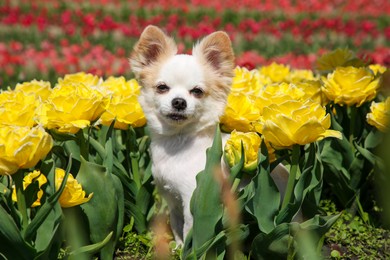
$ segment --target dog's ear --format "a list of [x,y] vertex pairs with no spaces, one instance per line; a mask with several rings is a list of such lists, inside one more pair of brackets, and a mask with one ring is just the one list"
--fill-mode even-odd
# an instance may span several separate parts
[[225,32],[219,31],[211,34],[207,36],[203,39],[194,47],[193,51],[193,55],[200,59],[209,65],[221,75],[227,77],[233,77],[233,71],[235,66],[234,55],[229,36]]
[[175,43],[172,38],[168,37],[162,30],[155,26],[149,24],[144,30],[141,35],[139,40],[134,47],[133,51],[131,55],[130,60],[131,67],[137,78],[139,76],[144,67],[148,66],[162,59],[162,58],[175,55],[177,52],[177,47]]

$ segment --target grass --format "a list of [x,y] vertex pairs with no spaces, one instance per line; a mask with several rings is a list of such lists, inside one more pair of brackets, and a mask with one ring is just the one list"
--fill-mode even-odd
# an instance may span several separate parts
[[[327,259],[390,259],[390,232],[389,230],[374,226],[364,222],[362,218],[359,216],[347,211],[343,211],[339,219],[326,234],[324,243],[323,252]],[[323,202],[323,209],[329,214],[333,214],[338,213],[335,205],[330,201],[328,200]]]
[[[324,240],[322,252],[324,259],[390,259],[390,231],[380,227],[376,227],[364,222],[362,218],[344,210],[338,220],[326,234]],[[154,259],[154,250],[153,239],[154,235],[151,231],[145,234],[138,234],[131,230],[131,225],[125,227],[115,259],[124,259],[128,260],[133,259]],[[329,200],[323,200],[321,207],[327,214],[331,215],[339,213],[334,203]],[[175,249],[175,243],[171,241],[170,246],[171,254],[170,259],[180,259],[180,250]]]

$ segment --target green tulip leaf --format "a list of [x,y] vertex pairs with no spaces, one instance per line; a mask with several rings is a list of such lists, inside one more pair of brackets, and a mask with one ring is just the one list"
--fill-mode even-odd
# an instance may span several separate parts
[[37,179],[36,179],[30,184],[29,184],[23,192],[25,197],[26,203],[26,207],[29,208],[31,207],[33,203],[37,200],[38,196],[38,191],[40,190],[39,185],[39,183]]
[[59,132],[56,130],[50,130],[50,135],[56,140],[62,142],[70,140],[77,140],[77,139],[76,135],[68,133],[63,133]]
[[275,216],[278,212],[280,203],[280,194],[277,187],[272,178],[270,174],[270,164],[269,164],[267,147],[263,141],[261,145],[261,150],[259,153],[259,157],[258,174],[253,178],[254,186],[254,192],[253,197],[248,203],[247,208],[252,215],[256,218],[259,228],[261,232],[268,233],[272,231],[275,226],[274,222],[275,220]]
[[[207,253],[211,254],[210,250],[217,245],[222,242],[226,239],[226,232],[222,231],[216,235],[197,248],[195,248],[187,254],[183,254],[183,259],[204,259]],[[189,243],[191,241],[187,240],[186,239],[186,244],[184,248],[191,246]],[[207,259],[215,259],[215,255],[211,258],[211,256],[210,255],[206,256],[208,257]],[[224,254],[224,250],[223,252],[220,252],[220,254]],[[189,234],[190,237],[193,234]],[[184,249],[182,253],[185,253]],[[192,232],[191,230],[190,233]]]
[[373,149],[379,146],[383,141],[383,133],[378,130],[374,129],[373,129],[367,136],[364,141],[364,147],[367,149]]
[[[62,242],[60,232],[60,227],[62,220],[62,210],[59,203],[55,202],[51,210],[46,218],[39,227],[36,232],[35,247],[38,252],[42,252],[40,257],[51,259],[52,254],[57,254]],[[41,171],[46,174],[49,184],[46,188],[46,194],[55,194],[56,192],[54,188],[55,186],[55,165],[49,162],[45,162],[44,166],[42,167]],[[69,172],[69,169],[66,170]]]
[[[59,211],[55,208],[57,207],[58,209],[58,200],[65,186],[69,173],[69,171],[67,170],[62,183],[58,191],[57,191],[52,195],[50,197],[46,199],[46,201],[41,207],[38,211],[36,215],[27,227],[25,232],[24,237],[26,241],[30,241],[35,235],[37,231],[41,226],[47,220],[49,216],[52,217],[53,212],[51,211]],[[53,214],[58,215],[58,212]],[[53,161],[50,162],[53,164]]]
[[68,155],[70,155],[71,154],[73,159],[79,161],[80,161],[80,148],[76,141],[72,140],[64,142],[64,148]]
[[[41,243],[37,243],[35,246],[38,251],[42,250],[35,259],[54,259],[58,258],[58,252],[59,252],[62,245],[62,239],[63,239],[60,227],[61,223],[60,222],[60,218],[56,220],[55,225],[51,232],[48,232],[45,228],[48,224],[45,223],[50,221],[45,221],[44,223],[37,232],[37,237],[36,241]],[[41,241],[44,241],[48,243],[46,244],[42,243]]]
[[322,189],[323,177],[323,169],[322,164],[320,160],[317,156],[317,152],[316,145],[313,143],[307,148],[304,159],[303,171],[301,175],[295,185],[294,189],[293,198],[292,202],[289,203],[287,207],[282,210],[278,215],[276,219],[276,223],[279,224],[286,222],[290,222],[298,213],[303,206],[307,211],[304,212],[311,216],[317,214],[317,211]]
[[81,247],[69,253],[69,255],[73,257],[77,257],[79,255],[89,254],[90,255],[94,254],[100,251],[111,239],[113,235],[113,232],[110,232],[103,240],[99,242],[94,244]]
[[252,243],[252,256],[256,259],[285,259],[289,256],[294,255],[297,253],[299,243],[298,237],[308,232],[311,234],[311,238],[315,238],[315,240],[311,241],[313,245],[317,245],[320,243],[323,236],[331,227],[339,217],[339,215],[331,216],[321,216],[317,215],[303,223],[300,224],[296,222],[288,223],[283,223],[277,226],[269,234],[261,233],[255,237]]
[[122,232],[124,211],[124,197],[122,184],[117,176],[107,171],[105,167],[89,162],[82,158],[81,159],[81,166],[76,179],[81,183],[87,194],[93,193],[93,196],[90,201],[79,206],[83,209],[83,210],[88,220],[91,243],[97,243],[105,239],[109,233],[113,232],[113,235],[109,242],[101,249],[100,255],[101,259],[112,259],[114,253],[116,242]]
[[373,165],[375,165],[379,167],[380,169],[384,169],[384,164],[383,160],[371,152],[369,150],[362,147],[355,142],[354,141],[354,145],[355,147],[361,155]]
[[353,152],[353,148],[346,137],[343,134],[343,139],[341,140],[333,138],[325,139],[320,142],[320,156],[324,169],[324,179],[332,188],[332,190],[343,205],[347,205],[355,195],[355,191],[350,183],[352,176],[355,175],[355,178],[360,178],[362,171],[357,168],[358,164],[354,163],[355,157]]
[[192,196],[191,203],[191,212],[193,216],[192,246],[194,251],[198,251],[205,243],[214,239],[217,230],[222,227],[221,221],[223,213],[223,207],[221,201],[221,197],[220,185],[215,177],[216,171],[220,170],[222,151],[222,142],[220,129],[217,127],[212,147],[207,150],[207,159],[205,169],[196,176],[197,186]]
[[109,139],[113,137],[115,121],[116,121],[115,119],[111,122],[110,126],[101,126],[100,131],[99,129],[98,135],[97,137],[100,144],[104,145]]
[[36,250],[24,240],[19,229],[16,224],[11,217],[5,210],[3,207],[0,207],[0,242],[1,240],[0,247],[0,255],[5,257],[5,259],[24,259],[28,260],[33,258],[36,253]]

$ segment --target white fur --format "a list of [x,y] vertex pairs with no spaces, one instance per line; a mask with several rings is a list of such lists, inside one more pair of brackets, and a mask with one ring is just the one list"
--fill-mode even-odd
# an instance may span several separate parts
[[[194,133],[215,125],[223,111],[225,103],[218,104],[210,97],[199,99],[192,96],[189,91],[196,86],[201,88],[207,90],[204,77],[203,70],[197,59],[193,56],[187,55],[176,55],[166,61],[162,67],[154,84],[164,83],[171,88],[168,93],[161,95],[155,94],[155,90],[150,88],[142,88],[139,100],[147,118],[149,128],[155,135],[169,136],[186,133]],[[179,123],[171,120],[166,117],[169,113],[175,112],[171,105],[171,101],[175,98],[182,98],[186,100],[187,104],[187,109],[183,112],[189,119]]]
[[[207,89],[204,81],[203,69],[194,56],[184,55],[175,55],[162,66],[156,84],[163,82],[171,88],[169,92],[161,95],[155,93],[152,89],[143,88],[139,101],[144,110],[151,133],[152,141],[150,149],[153,162],[152,171],[158,190],[167,202],[169,206],[171,227],[177,243],[182,244],[185,237],[192,225],[192,216],[190,212],[190,200],[196,185],[196,175],[205,168],[206,161],[206,149],[211,146],[214,137],[215,127],[224,108],[225,104],[218,104],[210,96],[199,100],[188,93],[195,86]],[[165,116],[174,111],[170,102],[177,97],[187,100],[187,107],[184,113],[188,116],[187,120],[178,124]]]
[[[167,201],[170,213],[170,224],[176,240],[179,244],[183,243],[185,237],[192,226],[193,221],[190,209],[190,200],[196,185],[196,175],[205,168],[206,160],[206,149],[211,146],[214,136],[216,126],[223,112],[233,76],[234,58],[231,48],[230,41],[225,33],[217,32],[207,37],[194,47],[193,55],[176,55],[177,49],[172,39],[168,37],[160,30],[153,26],[149,26],[141,36],[130,60],[134,72],[142,85],[141,93],[139,100],[146,116],[152,140],[150,149],[153,163],[152,168],[154,179],[160,193]],[[283,186],[287,170],[279,166],[274,175],[279,188]],[[179,112],[173,106],[171,101],[176,98],[181,98],[186,101],[187,107]],[[194,96],[190,91],[196,87],[203,90],[205,94],[201,97]],[[174,120],[168,116],[173,113],[178,113],[185,116],[185,120]],[[162,84],[168,86],[170,90],[165,93],[160,93],[155,89]],[[229,135],[223,135],[224,142]]]

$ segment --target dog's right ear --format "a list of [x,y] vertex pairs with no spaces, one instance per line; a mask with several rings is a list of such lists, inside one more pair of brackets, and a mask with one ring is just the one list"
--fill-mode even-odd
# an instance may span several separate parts
[[132,70],[137,78],[138,78],[142,70],[146,67],[164,58],[172,56],[177,53],[177,47],[175,43],[172,38],[168,37],[162,30],[155,26],[149,24],[144,30],[141,35],[139,40],[136,44],[130,58],[130,62]]

